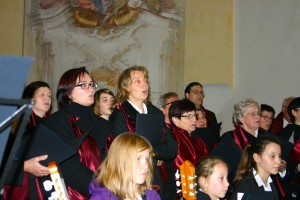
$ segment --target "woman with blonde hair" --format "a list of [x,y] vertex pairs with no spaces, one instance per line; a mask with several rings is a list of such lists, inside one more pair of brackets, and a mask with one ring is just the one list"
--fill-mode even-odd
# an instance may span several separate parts
[[101,163],[94,176],[94,180],[90,184],[89,190],[91,194],[91,200],[95,200],[99,199],[106,200],[117,200],[117,198],[131,200],[139,200],[143,199],[148,200],[160,200],[160,197],[156,191],[151,189],[151,185],[153,170],[152,155],[151,157],[152,150],[152,146],[146,139],[141,136],[127,132],[125,132],[114,139],[111,145],[106,159]]
[[[124,132],[136,133],[136,120],[138,115],[141,114],[157,116],[158,120],[161,116],[162,123],[164,123],[164,114],[150,102],[150,95],[149,72],[144,66],[133,66],[124,70],[121,74],[118,80],[118,84],[114,110],[109,119],[112,125],[112,135],[115,137]],[[173,175],[169,175],[164,162],[161,161],[169,161],[173,159],[177,156],[177,142],[173,138],[168,128],[165,126],[161,128],[161,131],[153,133],[155,134],[161,135],[159,143],[151,144],[153,147],[153,157],[155,165],[154,172],[154,184],[159,186],[159,193],[162,199],[169,199],[165,197],[164,184],[168,181],[169,177],[173,177]]]

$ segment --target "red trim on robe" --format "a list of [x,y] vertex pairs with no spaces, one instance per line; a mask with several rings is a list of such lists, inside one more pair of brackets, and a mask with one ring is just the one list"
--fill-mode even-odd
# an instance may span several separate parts
[[190,134],[186,131],[178,127],[174,126],[172,126],[172,134],[178,143],[178,154],[174,161],[174,165],[175,169],[179,169],[179,168],[182,164],[184,161],[188,160],[195,166],[197,162],[200,158],[208,155],[209,154],[209,150],[207,146],[201,138],[199,137],[194,138],[190,136]]
[[[100,152],[96,143],[90,136],[87,136],[83,142],[78,150],[78,151],[80,158],[80,162],[84,164],[86,167],[95,172],[100,164]],[[68,187],[68,192],[70,199],[71,200],[87,200],[88,198],[78,192],[74,189],[69,186]],[[82,132],[79,127],[76,126],[75,122],[79,120],[81,118],[74,116],[70,116],[69,114],[69,119],[72,125],[73,130],[76,137],[82,136]]]
[[235,129],[234,128],[233,133],[234,141],[241,150],[243,150],[249,142],[242,129],[240,125],[237,125]]
[[[128,118],[127,114],[125,110],[121,104],[122,103],[118,103],[116,106],[116,108],[120,110],[123,114],[126,122],[127,127],[130,133],[135,133],[136,125],[136,119],[134,119]],[[163,182],[167,182],[169,178],[169,177],[166,165],[165,166],[165,162],[164,162],[159,166],[158,167]],[[165,126],[164,129],[162,131],[162,141],[163,143],[165,132]]]
[[[9,185],[4,186],[3,195],[3,200],[15,199],[22,200],[30,199],[30,195],[29,182],[28,175],[25,171],[23,174],[22,184],[20,187],[16,186],[7,186]],[[28,122],[26,128],[28,130],[29,130],[35,127],[39,124],[40,117],[38,116],[33,112],[31,112],[31,114],[28,120]],[[44,197],[41,191],[42,191],[42,187],[39,183],[37,176],[35,179],[35,183],[37,191],[37,194],[38,200],[42,200],[45,198]],[[43,116],[46,117],[46,116],[47,115]]]
[[[249,144],[249,142],[242,129],[240,125],[237,125],[235,129],[233,131],[234,135],[233,133],[234,140],[238,147],[242,150]],[[278,176],[275,176],[275,180],[277,184],[277,187],[279,191],[280,196],[284,198],[286,195],[286,194],[285,190],[284,190],[282,185],[278,178]]]

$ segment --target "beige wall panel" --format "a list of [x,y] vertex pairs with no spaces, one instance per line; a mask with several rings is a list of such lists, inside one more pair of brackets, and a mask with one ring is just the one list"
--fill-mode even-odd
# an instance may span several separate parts
[[189,0],[186,1],[185,45],[184,77],[184,81],[186,84],[192,81],[198,81],[204,84],[228,84],[231,88],[233,85],[233,0]]
[[24,5],[24,1],[20,0],[0,0],[0,17],[1,21],[0,26],[0,31],[1,35],[0,40],[0,54],[13,55],[22,55],[23,43],[23,33]]

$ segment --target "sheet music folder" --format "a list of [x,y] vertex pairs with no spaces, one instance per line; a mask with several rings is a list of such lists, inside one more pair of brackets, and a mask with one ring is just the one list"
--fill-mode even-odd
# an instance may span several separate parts
[[163,114],[137,114],[136,121],[136,130],[135,132],[149,140],[150,143],[153,144],[160,144],[162,141],[163,137],[162,132],[163,134],[163,129],[165,125],[164,116]]
[[[51,130],[44,125],[40,124],[35,128],[34,132],[29,132],[24,135],[24,140],[26,140],[23,145],[26,145],[21,147],[22,150],[26,149],[25,156],[25,160],[38,156],[44,155],[47,154],[48,156],[47,160],[40,161],[41,165],[48,166],[49,162],[56,161],[56,163],[60,163],[65,160],[67,159],[76,153],[77,152],[66,143],[62,140]],[[18,155],[19,156],[25,152],[19,152]]]

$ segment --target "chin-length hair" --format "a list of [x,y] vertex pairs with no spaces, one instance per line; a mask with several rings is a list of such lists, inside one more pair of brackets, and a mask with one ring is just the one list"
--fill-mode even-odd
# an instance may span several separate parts
[[175,125],[172,118],[174,117],[180,119],[183,114],[188,112],[195,111],[196,114],[196,107],[194,103],[187,99],[182,99],[184,100],[177,100],[173,102],[172,103],[169,109],[169,118],[172,125]]
[[[79,77],[79,80],[86,74],[90,75],[88,71],[87,71],[85,67],[80,67],[78,68],[74,68],[67,71],[62,75],[59,81],[59,82],[56,94],[57,101],[59,109],[69,104],[71,100],[69,97],[73,90],[75,85],[77,84],[77,80]],[[94,79],[91,76],[92,80]]]
[[31,99],[33,98],[36,91],[38,89],[42,87],[47,87],[49,90],[50,88],[49,84],[43,81],[35,81],[33,82],[32,82],[26,86],[23,92],[22,97],[24,99]]
[[145,78],[146,78],[149,85],[148,96],[144,103],[149,103],[150,101],[150,92],[149,73],[145,66],[133,66],[124,70],[121,74],[118,80],[116,97],[115,99],[115,103],[113,104],[122,103],[129,99],[129,95],[128,88],[132,83],[132,73],[139,71],[143,72]]
[[[133,133],[125,132],[114,139],[109,149],[108,154],[97,170],[94,176],[95,180],[95,184],[99,183],[101,187],[106,187],[114,194],[119,198],[124,199],[126,198],[133,199],[135,198],[134,194],[138,193],[142,195],[145,194],[145,189],[151,189],[151,185],[153,174],[152,148],[152,147],[148,140],[141,136]],[[137,154],[145,150],[149,150],[148,170],[144,184],[139,184],[135,183],[135,176],[137,158]]]
[[101,94],[108,94],[112,96],[114,99],[115,97],[115,96],[111,90],[107,88],[102,88],[104,89],[101,89],[95,92],[94,97],[94,102],[91,107],[92,107],[93,111],[98,115],[100,116],[102,115],[102,111],[100,111],[100,100],[101,102],[100,98]]

